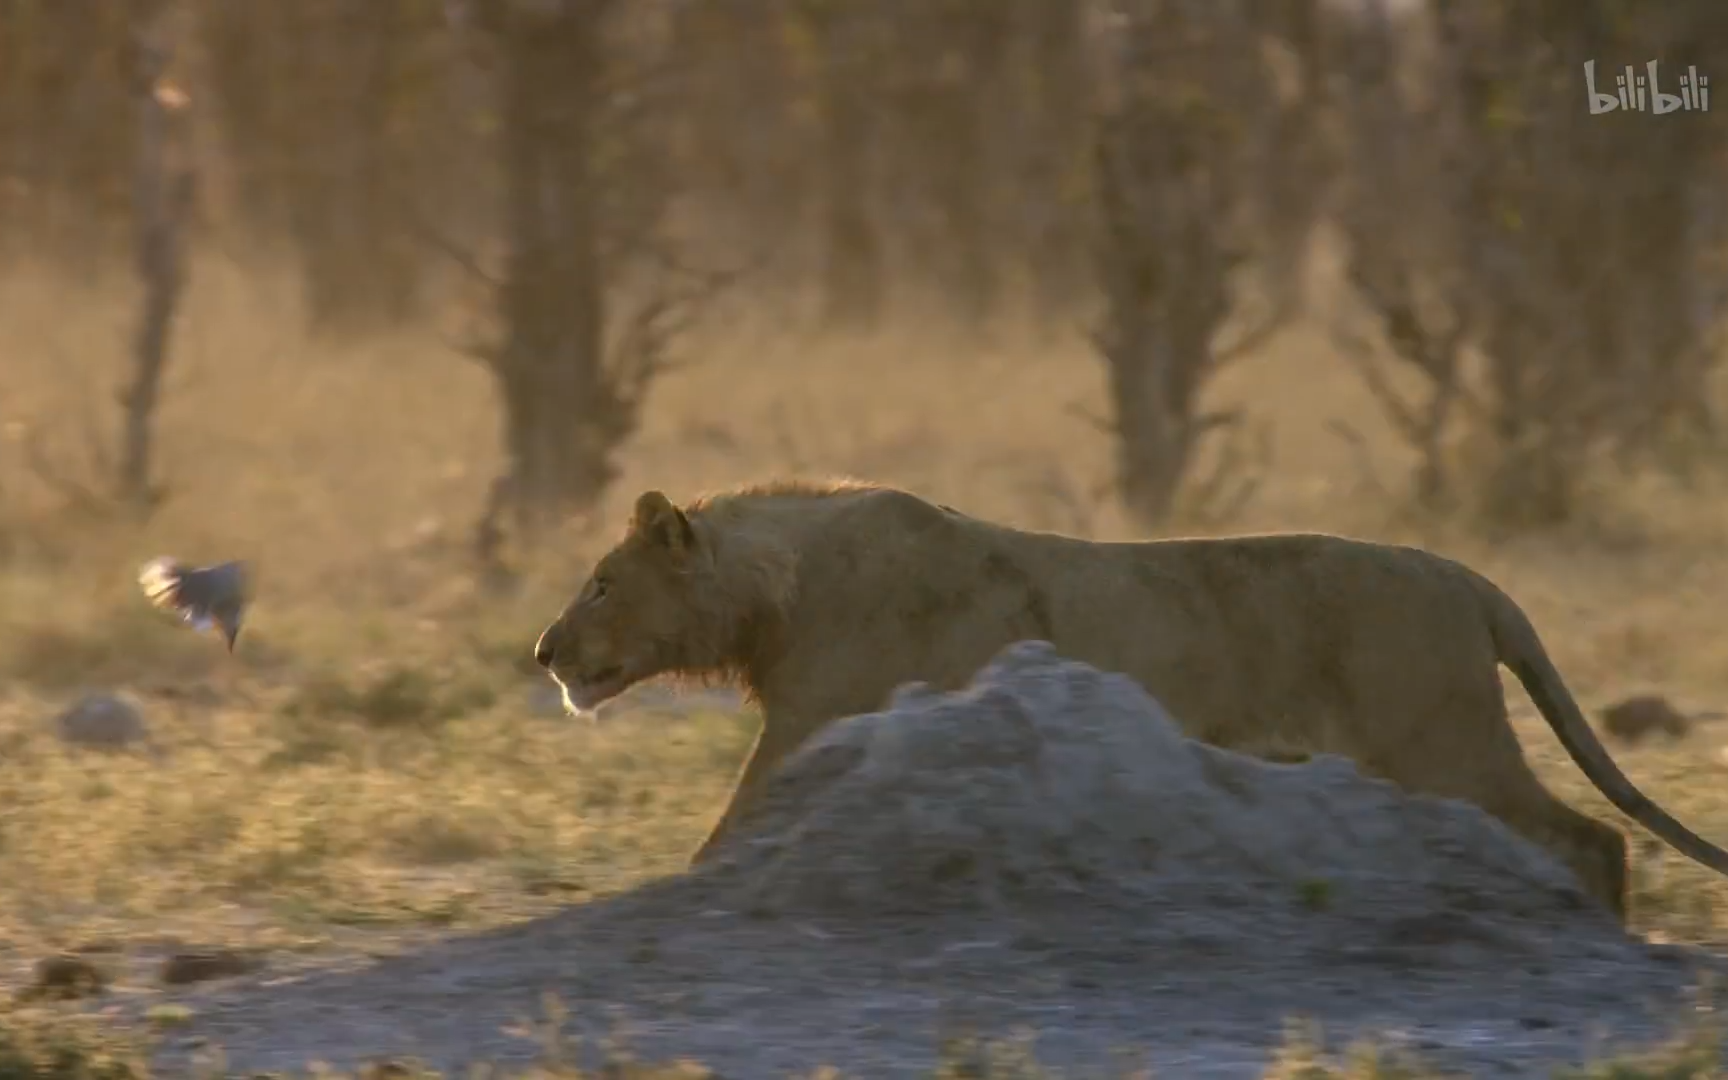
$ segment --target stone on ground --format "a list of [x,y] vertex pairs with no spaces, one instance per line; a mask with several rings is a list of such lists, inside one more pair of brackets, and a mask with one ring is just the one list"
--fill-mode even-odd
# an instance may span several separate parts
[[147,748],[150,744],[149,732],[141,709],[132,701],[121,695],[104,692],[86,693],[56,716],[53,723],[56,734],[66,745],[108,751]]

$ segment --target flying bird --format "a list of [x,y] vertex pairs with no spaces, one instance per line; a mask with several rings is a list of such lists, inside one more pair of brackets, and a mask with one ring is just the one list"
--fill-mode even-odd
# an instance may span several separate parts
[[198,630],[216,629],[223,635],[230,653],[234,649],[247,599],[247,573],[243,562],[231,561],[207,567],[190,567],[170,557],[160,557],[144,565],[139,574],[139,582],[147,598],[158,608],[174,613]]

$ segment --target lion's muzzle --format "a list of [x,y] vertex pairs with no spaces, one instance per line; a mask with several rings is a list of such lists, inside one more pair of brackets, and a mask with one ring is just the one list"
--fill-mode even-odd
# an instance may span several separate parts
[[536,661],[542,668],[551,669],[556,659],[560,627],[560,623],[555,622],[544,630],[537,640],[534,651],[534,657]]

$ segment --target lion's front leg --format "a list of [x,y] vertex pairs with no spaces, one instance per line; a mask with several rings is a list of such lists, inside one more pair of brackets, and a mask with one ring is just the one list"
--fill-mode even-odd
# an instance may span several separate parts
[[769,774],[796,745],[796,726],[776,722],[766,717],[735,784],[729,803],[707,837],[692,856],[691,865],[697,865],[707,860],[722,838],[748,811],[760,795]]

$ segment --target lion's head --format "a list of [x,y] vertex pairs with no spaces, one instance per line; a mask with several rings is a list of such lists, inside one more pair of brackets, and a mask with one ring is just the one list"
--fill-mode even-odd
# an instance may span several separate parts
[[656,489],[639,496],[625,537],[598,561],[583,588],[538,638],[535,658],[563,688],[565,703],[573,711],[589,711],[638,682],[667,672],[691,675],[732,674],[745,668],[761,642],[764,623],[780,610],[783,575],[780,562],[756,556],[747,537],[728,534],[719,526],[705,528]]
[[585,584],[556,620],[542,632],[535,649],[536,659],[562,687],[566,704],[574,711],[590,710],[639,681],[679,666],[687,628],[693,565],[702,555],[691,521],[659,491],[650,491],[639,497],[626,537],[597,562]]

